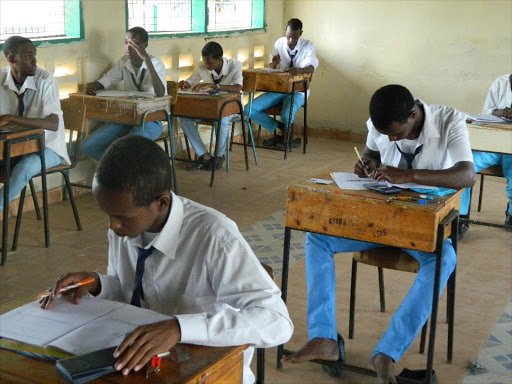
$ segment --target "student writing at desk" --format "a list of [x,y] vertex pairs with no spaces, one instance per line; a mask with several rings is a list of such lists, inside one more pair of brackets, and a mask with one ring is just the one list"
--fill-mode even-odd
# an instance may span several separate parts
[[[32,41],[20,36],[12,36],[5,41],[3,50],[9,65],[0,71],[0,126],[10,122],[33,128],[43,128],[45,132],[45,148],[44,152],[46,169],[56,166],[64,162],[70,164],[65,142],[64,127],[57,83],[52,74],[37,67],[36,48]],[[13,200],[22,190],[26,186],[30,179],[41,171],[41,164],[39,154],[30,154],[21,157],[13,158],[12,163],[14,167],[10,176],[9,201]],[[4,210],[3,187],[0,191],[0,211]]]
[[[501,76],[493,82],[486,98],[482,113],[512,119],[512,74],[507,74]],[[505,212],[505,225],[512,226],[512,155],[477,151],[473,151],[475,173],[483,169],[496,165],[500,165],[507,182],[506,192],[509,200]],[[467,215],[469,211],[470,195],[469,189],[466,189],[461,198],[461,202],[460,211],[461,215]],[[466,224],[460,222],[459,227],[459,238],[469,229]],[[512,231],[511,226],[506,229]]]
[[[240,233],[235,223],[216,211],[170,192],[172,175],[167,154],[153,141],[139,136],[126,136],[112,144],[101,159],[93,183],[93,194],[101,209],[109,216],[110,228],[108,232],[109,248],[107,276],[92,272],[79,272],[66,274],[59,279],[53,289],[54,295],[41,301],[42,308],[50,308],[62,288],[92,276],[96,281],[73,291],[75,304],[87,292],[101,298],[129,303],[175,317],[171,320],[139,327],[127,336],[117,350],[122,356],[116,368],[126,375],[133,369],[137,371],[154,355],[167,351],[179,342],[213,346],[228,346],[249,344],[260,347],[271,347],[287,341],[291,336],[293,327],[279,290]],[[252,383],[255,379],[249,368],[254,348],[247,348],[244,358],[244,383]]]
[[[188,79],[179,83],[180,89],[189,89],[193,91],[210,91],[214,90],[232,92],[241,92],[243,83],[242,70],[242,63],[237,60],[224,58],[222,46],[215,42],[208,42],[203,48],[201,52],[202,60]],[[212,158],[208,153],[204,144],[199,134],[198,129],[195,123],[201,119],[182,118],[178,118],[184,132],[191,144],[196,154],[197,160],[186,169],[190,171],[201,170],[211,170],[214,165],[217,170],[221,168],[225,158],[224,153],[226,146],[226,140],[228,135],[230,122],[236,115],[222,117],[220,124],[220,134],[216,139],[218,143],[217,153]]]
[[[248,117],[272,133],[277,129],[283,130],[283,135],[278,137],[277,142],[273,137],[262,142],[266,146],[277,146],[283,148],[288,136],[287,126],[293,124],[293,120],[298,109],[304,105],[304,97],[309,97],[309,90],[305,96],[303,92],[296,92],[294,96],[294,102],[291,106],[291,94],[265,93],[253,100],[250,116],[249,113],[249,106],[246,106],[244,112]],[[269,66],[271,68],[284,70],[291,74],[308,73],[313,73],[320,64],[316,56],[314,44],[310,41],[300,38],[302,34],[302,22],[298,19],[290,19],[287,24],[285,31],[285,37],[281,37],[275,42],[274,49],[275,54]],[[272,118],[263,111],[282,102],[281,117],[281,121]],[[292,147],[300,147],[300,138],[292,142]],[[292,121],[289,121],[290,107],[292,112]]]
[[[96,95],[97,91],[104,89],[123,81],[127,91],[138,91],[154,93],[158,98],[167,94],[165,72],[165,66],[159,58],[147,53],[148,41],[148,33],[142,27],[134,27],[127,31],[124,41],[125,47],[125,54],[112,69],[97,81],[87,84],[87,94]],[[131,134],[143,136],[155,140],[160,136],[164,125],[159,121],[145,123],[144,132],[141,126],[133,126],[115,123],[110,123],[103,125],[82,141],[81,151],[88,156],[99,161],[108,146],[117,139],[125,135]]]
[[[366,146],[362,156],[364,164],[360,161],[356,164],[354,172],[362,178],[367,171],[375,180],[396,183],[411,182],[453,188],[471,187],[475,179],[468,133],[463,114],[449,107],[437,105],[428,105],[420,100],[414,100],[411,94],[405,87],[398,85],[388,85],[376,91],[370,102],[370,118],[367,122],[368,132]],[[370,250],[383,245],[311,233],[306,234],[306,272],[308,296],[308,330],[309,342],[295,354],[283,359],[293,363],[299,363],[314,359],[331,360],[336,361],[344,355],[344,344],[341,335],[337,334],[334,303],[335,296],[334,253]],[[404,300],[392,318],[390,325],[375,348],[370,363],[377,374],[381,384],[395,383],[394,364],[406,351],[431,313],[434,277],[435,254],[404,249],[420,263],[420,269],[412,286]],[[445,285],[456,264],[456,254],[448,238],[444,241],[441,273],[441,288]],[[331,374],[340,374],[325,364],[324,369]]]

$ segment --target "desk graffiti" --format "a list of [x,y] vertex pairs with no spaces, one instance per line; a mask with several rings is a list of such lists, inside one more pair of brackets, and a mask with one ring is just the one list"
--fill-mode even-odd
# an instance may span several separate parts
[[374,238],[378,238],[382,237],[387,236],[387,232],[386,229],[381,229],[383,230],[375,230],[377,231],[373,232],[373,236]]
[[329,218],[329,224],[340,225],[346,225],[346,219],[345,219],[338,217],[333,217]]

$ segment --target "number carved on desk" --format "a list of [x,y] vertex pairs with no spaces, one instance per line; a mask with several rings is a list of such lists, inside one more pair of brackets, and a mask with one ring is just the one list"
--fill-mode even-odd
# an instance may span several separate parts
[[382,237],[387,236],[387,232],[386,229],[381,229],[383,230],[377,230],[373,233],[373,237],[378,238]]
[[337,217],[332,217],[330,218],[329,219],[329,224],[340,225],[346,225],[346,219],[344,220],[343,218]]

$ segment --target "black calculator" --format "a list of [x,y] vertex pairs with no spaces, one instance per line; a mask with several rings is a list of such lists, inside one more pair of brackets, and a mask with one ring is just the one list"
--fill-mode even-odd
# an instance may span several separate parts
[[396,194],[401,192],[401,189],[397,187],[393,186],[389,186],[383,183],[366,183],[362,185],[368,189],[376,191],[383,194]]

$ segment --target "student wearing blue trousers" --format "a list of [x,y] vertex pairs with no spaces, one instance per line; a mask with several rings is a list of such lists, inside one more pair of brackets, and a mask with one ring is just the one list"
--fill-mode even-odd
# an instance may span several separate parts
[[[504,118],[512,119],[512,74],[505,74],[496,79],[491,86],[484,104],[482,113],[489,114]],[[506,230],[512,231],[512,155],[477,151],[473,151],[475,173],[483,169],[496,165],[501,166],[507,182],[506,192],[509,201],[505,211],[505,225],[511,226]],[[461,199],[460,214],[465,215],[469,214],[470,192],[469,188],[464,191]],[[459,223],[459,238],[469,229],[465,224]]]
[[[364,178],[367,171],[375,181],[398,183],[414,182],[419,184],[453,188],[472,187],[475,179],[468,133],[463,113],[448,107],[439,105],[428,105],[420,100],[414,100],[411,94],[405,87],[398,85],[388,85],[376,91],[370,102],[370,118],[367,122],[368,132],[366,146],[361,159],[355,166],[354,173]],[[344,355],[342,337],[338,338],[335,314],[335,267],[333,258],[335,253],[369,250],[383,245],[309,233],[306,237],[306,275],[308,295],[308,343],[295,354],[287,357],[283,361],[298,363],[316,359],[336,361]],[[435,254],[403,249],[420,263],[420,268],[412,287],[392,318],[389,327],[375,348],[369,363],[376,372],[380,383],[396,383],[394,365],[406,351],[430,315],[432,302],[435,261]],[[441,288],[443,289],[456,264],[456,255],[450,240],[444,240],[441,272]]]
[[[146,30],[140,27],[134,27],[127,31],[124,41],[125,47],[125,54],[118,63],[97,81],[87,84],[86,92],[94,96],[99,91],[123,81],[126,90],[152,93],[159,97],[167,94],[166,85],[165,66],[161,59],[147,53],[149,36]],[[84,154],[98,161],[110,144],[120,137],[131,134],[146,137],[152,140],[157,139],[162,132],[163,126],[160,121],[144,123],[144,129],[140,126],[136,126],[114,123],[108,123],[100,127],[82,141],[81,150]]]
[[[309,97],[309,90],[306,95],[302,92],[295,92],[293,105],[291,105],[291,94],[269,93],[265,93],[253,100],[252,107],[246,106],[244,112],[251,120],[257,123],[269,131],[273,133],[277,128],[283,131],[283,135],[278,137],[277,142],[273,137],[262,142],[266,146],[277,146],[283,148],[287,140],[287,127],[292,125],[296,112],[304,105],[305,97]],[[287,24],[285,31],[285,37],[280,38],[275,42],[274,49],[274,54],[269,67],[273,69],[278,69],[289,72],[290,74],[309,73],[313,73],[320,64],[316,56],[314,44],[310,41],[300,38],[302,34],[302,22],[298,19],[290,19]],[[276,120],[265,113],[263,111],[282,102],[281,117],[281,121]],[[292,142],[292,147],[300,147],[300,138]],[[292,120],[289,122],[290,108],[291,112]]]

